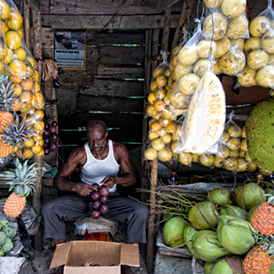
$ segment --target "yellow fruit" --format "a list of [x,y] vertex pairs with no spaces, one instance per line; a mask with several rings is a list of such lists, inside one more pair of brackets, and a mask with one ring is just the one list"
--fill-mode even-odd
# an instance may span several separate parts
[[12,76],[13,75],[9,76],[10,80],[12,80],[13,83],[20,83],[23,79],[18,77]]
[[255,172],[257,170],[257,166],[253,163],[248,163],[248,166],[246,171],[251,172]]
[[222,156],[223,158],[227,158],[230,154],[230,151],[227,147],[223,146],[222,149]]
[[224,159],[224,168],[230,171],[232,171],[236,170],[238,166],[238,162],[236,158],[232,157],[227,157],[229,158]]
[[246,8],[246,0],[223,0],[223,1],[221,5],[221,10],[224,15],[229,18],[234,18],[238,16],[244,12]]
[[149,160],[154,160],[156,159],[158,154],[156,150],[154,148],[150,147],[146,149],[144,153],[145,158]]
[[166,127],[168,133],[175,133],[177,130],[177,125],[175,121],[171,121]]
[[38,142],[42,140],[43,139],[43,135],[41,134],[39,134],[35,136],[32,136],[32,138],[34,142]]
[[156,99],[160,99],[161,100],[162,98],[163,100],[166,95],[166,90],[164,88],[160,87],[158,88],[154,91],[154,96],[155,94]]
[[156,132],[150,132],[148,136],[149,139],[152,140],[153,140],[159,137],[158,133]]
[[14,93],[15,96],[18,97],[19,97],[22,92],[22,88],[21,88],[20,84],[17,83],[13,85],[12,89]]
[[20,87],[21,85],[23,91],[32,91],[33,85],[33,81],[32,81],[29,79],[24,79],[26,80],[22,80],[20,84]]
[[184,165],[188,165],[191,164],[192,160],[192,156],[191,153],[185,152],[183,152],[179,154],[179,162]]
[[9,64],[9,68],[12,75],[19,78],[25,78],[26,74],[26,66],[24,62],[19,60],[14,60]]
[[32,67],[36,67],[37,64],[36,61],[32,56],[28,55],[26,59],[29,61]]
[[201,164],[205,166],[209,166],[213,165],[214,161],[214,155],[210,154],[203,154],[199,156],[199,161]]
[[41,147],[41,146],[35,143],[35,145],[31,147],[33,153],[36,154],[40,152],[42,148]]
[[227,131],[229,135],[229,136],[234,137],[239,137],[241,134],[241,128],[239,126],[235,125],[232,125],[228,127]]
[[44,112],[41,110],[36,110],[33,115],[33,118],[36,120],[42,120],[44,117]]
[[9,46],[9,48],[14,50],[17,49],[21,46],[22,40],[19,34],[15,31],[9,30],[9,31],[5,33],[5,41],[8,48]]
[[33,152],[32,149],[28,148],[24,148],[23,153],[23,157],[26,158],[31,158],[33,156]]
[[246,130],[245,125],[241,130],[241,136],[242,138],[246,138]]
[[160,125],[164,127],[166,127],[171,121],[171,120],[163,118],[162,116],[159,120]]
[[37,157],[40,157],[44,155],[44,149],[41,149],[39,153],[36,154]]
[[242,139],[241,142],[241,143],[240,147],[242,151],[247,151],[248,150],[247,147],[247,140],[246,139]]
[[0,61],[4,60],[6,58],[8,51],[8,50],[5,44],[1,42],[0,43]]
[[162,150],[165,146],[165,144],[161,137],[160,137],[158,138],[157,138],[153,140],[152,140],[151,144],[154,149],[158,151]]
[[243,172],[247,170],[248,166],[248,162],[246,161],[244,160],[246,159],[240,158],[237,159],[238,163],[238,167],[237,165],[236,171],[241,172]]
[[157,99],[156,99],[153,104],[153,105],[157,112],[158,111],[162,111],[165,107],[165,102],[163,100]]
[[239,156],[239,151],[237,150],[230,150],[230,152],[229,156],[231,157],[238,158]]
[[6,26],[5,22],[1,20],[0,27],[0,35],[3,36],[5,32],[6,28]]
[[19,28],[19,29],[15,31],[18,33],[22,40],[24,36],[24,33],[23,28]]
[[195,63],[197,61],[198,57],[198,53],[196,47],[196,46],[192,45],[194,46],[186,46],[180,49],[180,50],[178,54],[178,58],[181,64],[186,65],[191,65]]
[[235,137],[231,137],[227,142],[226,144],[229,149],[234,150],[238,150],[240,147],[240,139],[239,139]]
[[23,91],[20,95],[19,97],[22,103],[29,104],[32,102],[32,97],[33,97],[31,92],[29,91]]
[[159,75],[163,75],[165,71],[162,67],[157,67],[153,72],[153,77],[156,79]]
[[0,16],[2,20],[8,19],[7,18],[9,14],[10,10],[9,4],[6,1],[2,0],[0,0]]
[[16,59],[18,59],[22,61],[24,61],[26,58],[27,54],[24,48],[20,47],[19,48],[14,50],[14,52]]
[[159,75],[158,77],[157,75],[156,81],[157,85],[161,87],[162,87],[166,86],[167,82],[167,77],[164,75]]
[[166,144],[170,143],[172,138],[171,135],[172,134],[167,133],[161,137],[163,140],[165,144]]
[[10,11],[6,23],[9,28],[13,30],[17,30],[20,29],[23,23],[23,19],[19,11],[16,11],[18,10],[14,8],[10,8]]
[[222,143],[225,144],[226,144],[226,143],[229,139],[230,136],[229,135],[225,130],[223,133],[222,139]]
[[250,22],[249,28],[251,36],[259,37],[263,35],[269,28],[271,24],[269,19],[267,17],[263,16],[259,16],[255,18]]
[[11,49],[7,48],[7,54],[4,60],[5,64],[9,64],[13,59],[12,60],[13,55],[13,51]]
[[224,162],[224,158],[221,157],[217,155],[215,155],[214,160],[214,166],[218,168],[222,167]]
[[150,126],[150,127],[153,132],[157,132],[160,131],[161,127],[162,127],[158,121],[155,121],[151,123]]
[[28,140],[24,140],[23,143],[24,146],[28,148],[31,148],[34,144],[34,142],[32,138],[28,138]]
[[170,160],[172,156],[172,152],[170,148],[166,147],[163,148],[163,149],[158,152],[158,159],[163,162],[169,161]]

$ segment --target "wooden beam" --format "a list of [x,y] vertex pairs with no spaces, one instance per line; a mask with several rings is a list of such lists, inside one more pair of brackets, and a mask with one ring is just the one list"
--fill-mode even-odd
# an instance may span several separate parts
[[165,11],[164,20],[165,24],[163,30],[162,42],[162,46],[161,49],[165,51],[168,51],[169,40],[170,30],[170,22],[171,12],[171,8],[167,8]]
[[33,55],[35,59],[42,60],[42,29],[41,16],[40,12],[38,12],[34,10],[32,10],[33,25],[35,26],[33,33]]
[[24,8],[24,36],[25,34],[24,38],[26,43],[26,47],[30,50],[31,50],[30,47],[30,9],[28,5],[29,0],[24,0],[24,6],[23,4]]
[[158,1],[158,13],[160,13],[167,9],[168,8],[169,8],[173,5],[180,1],[181,0],[160,0],[162,1]]
[[156,193],[155,195],[157,184],[157,177],[158,165],[158,161],[157,159],[152,161],[151,172],[150,201],[150,208],[149,212],[150,212],[148,225],[147,248],[147,265],[149,273],[153,273],[153,258],[154,238],[154,233],[155,217],[155,213]]
[[171,50],[178,46],[180,42],[180,39],[183,35],[183,27],[187,24],[189,16],[191,12],[195,0],[185,0],[183,4],[181,13],[178,25],[177,26],[172,44]]
[[[42,15],[42,23],[43,27],[50,27],[54,29],[100,29],[104,28],[109,29],[126,29],[135,28],[139,29],[152,28],[162,28],[164,25],[164,16],[160,15],[149,15],[147,16],[143,15],[121,16],[117,16],[111,22],[112,16],[81,15],[46,15]],[[176,28],[178,25],[179,15],[171,15],[171,28]]]

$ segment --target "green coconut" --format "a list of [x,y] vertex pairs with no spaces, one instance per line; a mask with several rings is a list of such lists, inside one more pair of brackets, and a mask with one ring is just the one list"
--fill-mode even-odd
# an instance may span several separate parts
[[219,205],[217,206],[221,207],[228,205],[233,203],[232,202],[230,198],[230,191],[226,189],[221,188],[217,188],[210,191],[207,196],[207,200],[213,203]]
[[220,258],[222,257],[230,254],[230,252],[223,247],[221,245],[217,237],[217,233],[215,231],[207,230],[200,230],[194,234],[192,239],[193,245],[193,247],[196,252],[201,259],[207,262],[214,262]]
[[220,215],[228,215],[237,217],[241,219],[246,220],[247,212],[242,208],[238,206],[233,205],[229,205],[224,208],[220,210]]
[[218,223],[218,218],[219,214],[213,203],[209,202],[200,202],[193,206],[190,210],[188,214],[188,219],[192,226],[197,229],[200,230],[210,229],[216,227]]
[[264,193],[274,195],[274,189],[272,188],[267,188],[263,190],[266,192]]
[[242,266],[243,260],[240,258],[236,256],[232,256],[232,257],[225,258],[216,263],[213,267],[210,273],[211,274],[244,274],[244,271]]
[[239,206],[245,208],[249,209],[258,204],[260,204],[266,201],[265,195],[264,197],[265,192],[258,184],[254,183],[251,182],[244,185],[241,188],[238,192],[236,196],[236,201]]
[[251,247],[253,247],[256,242],[256,232],[249,222],[236,217],[225,215],[221,215],[219,219],[219,223],[217,227],[217,236],[222,246],[227,250],[234,254],[239,255],[245,254]]
[[250,219],[253,213],[259,205],[260,204],[253,206],[248,212],[246,217],[246,221],[250,222]]
[[206,262],[206,264],[204,266],[204,270],[205,274],[210,274],[211,269],[214,264],[215,263],[210,262]]
[[165,224],[163,228],[163,240],[164,244],[168,246],[173,248],[178,246],[184,243],[184,230],[188,224],[188,223],[183,217],[179,216],[175,216],[175,217],[170,218]]
[[231,192],[231,199],[234,204],[237,204],[236,200],[236,196],[239,191],[241,188],[241,186],[240,186],[236,188]]
[[193,246],[192,240],[193,236],[197,231],[193,226],[189,225],[185,228],[184,233],[184,239],[186,243],[186,245],[190,252],[195,258],[200,259],[198,255],[194,249]]
[[269,274],[274,274],[274,264],[273,262],[270,268]]

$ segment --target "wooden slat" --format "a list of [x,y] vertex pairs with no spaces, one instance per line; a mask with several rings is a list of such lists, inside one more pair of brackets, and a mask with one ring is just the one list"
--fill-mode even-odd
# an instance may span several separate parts
[[142,114],[120,114],[116,113],[102,114],[97,114],[85,112],[86,113],[72,113],[68,115],[59,115],[59,126],[63,129],[75,129],[79,127],[85,127],[87,122],[88,121],[92,119],[101,119],[105,120],[108,127],[112,127],[133,128],[137,128],[141,129],[142,127],[143,118]]
[[[145,57],[145,50],[143,46],[139,47],[133,47],[111,46],[101,46],[100,49],[100,65],[113,66],[120,66],[124,65],[131,66],[131,65],[136,66],[143,66]],[[87,56],[87,61],[89,60]],[[88,47],[87,45],[87,49],[88,51]]]
[[66,0],[52,0],[50,7],[50,13],[53,14],[97,14],[101,15],[124,14],[154,14],[157,12],[161,12],[167,7],[178,1],[179,0],[129,0],[125,1],[121,0],[103,0],[99,1],[89,0],[79,0],[76,2],[72,3]]
[[[142,136],[142,132],[140,129],[136,128],[122,128],[118,129],[114,129],[110,131],[109,132],[109,138],[119,142],[137,142],[141,143]],[[59,137],[63,145],[64,144],[83,144],[88,141],[87,140],[86,132],[84,131],[60,131],[59,133]]]
[[144,68],[142,67],[133,68],[131,67],[106,67],[100,66],[99,65],[98,70],[97,78],[113,78],[117,79],[130,78],[144,78]]
[[[84,16],[78,15],[62,15],[64,16],[56,15],[42,15],[42,19],[43,27],[51,27],[54,29],[100,29],[104,28],[111,29],[126,29],[135,28],[139,29],[152,28],[162,28],[164,25],[164,17],[161,15],[154,15],[146,16],[142,15],[122,16],[115,16],[115,20],[110,20],[114,17],[110,16],[98,16],[88,15]],[[174,28],[178,25],[179,15],[175,14],[176,15],[171,15],[171,28]]]
[[90,110],[95,111],[100,111],[125,112],[143,112],[143,99],[128,99],[124,98],[102,97],[96,97],[83,95],[79,95],[78,97],[77,106],[77,111],[86,111]]
[[115,30],[111,33],[107,31],[97,31],[87,30],[86,35],[86,44],[89,45],[113,44],[139,44],[141,45],[145,43],[145,35],[144,30],[125,31],[119,30]]
[[106,80],[99,79],[95,79],[93,85],[91,84],[88,88],[81,91],[79,92],[82,94],[88,95],[107,96],[118,97],[139,96],[143,96],[143,88],[144,82],[142,81],[124,81],[118,80],[104,79]]
[[[98,68],[94,67],[87,66],[86,70],[64,70],[64,72],[60,77],[59,82],[61,85],[65,85],[67,86],[69,85],[76,90],[79,90],[79,87],[88,87],[88,86],[93,84],[94,77],[97,75],[97,69]],[[58,90],[58,94],[62,88],[65,88],[61,86]]]
[[35,59],[42,60],[42,26],[41,17],[41,13],[36,11],[32,9],[32,15],[33,25],[35,25],[35,27],[33,33],[33,55]]

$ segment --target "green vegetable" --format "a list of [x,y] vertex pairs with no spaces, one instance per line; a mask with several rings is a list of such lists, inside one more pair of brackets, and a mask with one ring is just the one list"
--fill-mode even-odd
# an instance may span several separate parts
[[15,229],[8,226],[4,226],[6,227],[3,227],[1,231],[5,233],[6,234],[8,238],[12,239],[13,238],[16,236],[16,231]]
[[5,233],[4,232],[0,232],[0,246],[4,244],[6,240],[7,237]]
[[3,246],[2,244],[1,250],[5,252],[7,252],[13,249],[13,244],[11,240],[12,239],[7,238],[4,244]]

